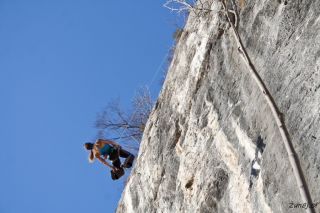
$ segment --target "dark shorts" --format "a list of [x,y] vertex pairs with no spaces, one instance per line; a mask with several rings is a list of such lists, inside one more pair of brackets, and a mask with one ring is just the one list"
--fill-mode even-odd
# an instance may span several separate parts
[[[130,153],[125,150],[116,148],[113,148],[113,152],[108,155],[108,159],[112,162],[112,164],[116,169],[115,176],[114,174],[115,179],[117,179],[124,175],[124,170],[125,169],[121,168],[121,162],[119,158],[119,157],[126,158],[124,162],[124,164],[125,164],[129,165],[125,168],[130,168],[132,165],[134,158],[134,156]],[[112,173],[113,173],[112,169],[111,172]],[[111,176],[113,176],[112,174]]]

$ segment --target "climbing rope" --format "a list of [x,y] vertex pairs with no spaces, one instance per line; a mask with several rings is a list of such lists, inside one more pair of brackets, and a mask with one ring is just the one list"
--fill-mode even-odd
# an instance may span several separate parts
[[[171,45],[164,58],[163,59],[154,76],[147,88],[148,88],[148,91],[151,86],[154,80],[162,66],[169,53],[170,49],[173,47],[174,43],[175,40],[173,40]],[[133,114],[125,128],[120,136],[118,143],[121,141],[123,135],[127,129],[128,126],[131,121],[135,115],[138,109],[138,106],[137,106]],[[134,138],[133,139],[138,143]]]

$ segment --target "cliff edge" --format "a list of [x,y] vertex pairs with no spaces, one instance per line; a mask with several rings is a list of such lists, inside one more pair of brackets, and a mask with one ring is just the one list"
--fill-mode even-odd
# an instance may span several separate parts
[[[303,212],[303,208],[293,208],[292,204],[301,204],[302,200],[282,138],[269,106],[240,56],[238,48],[224,13],[195,10],[190,12],[188,21],[183,31],[165,82],[147,123],[138,156],[115,212],[200,212]],[[247,0],[233,6],[239,14],[238,30],[244,46],[253,64],[272,95],[279,108],[285,115],[285,121],[307,182],[311,196],[315,205],[320,201],[320,154],[320,88],[320,5],[318,1],[308,0]],[[221,3],[213,0],[203,0],[195,5],[216,11],[222,9]],[[314,209],[320,212],[320,202]]]

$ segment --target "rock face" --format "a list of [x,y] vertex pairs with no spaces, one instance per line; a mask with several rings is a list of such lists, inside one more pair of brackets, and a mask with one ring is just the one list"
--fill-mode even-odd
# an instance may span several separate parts
[[[175,55],[163,87],[146,126],[139,154],[115,212],[209,212],[305,212],[300,208],[294,208],[290,203],[301,204],[302,202],[285,147],[269,106],[239,55],[235,41],[224,13],[196,11],[191,13],[176,50]],[[314,203],[320,202],[320,154],[320,88],[320,1],[307,0],[245,0],[236,5],[239,16],[239,32],[247,52],[278,106],[285,115],[286,124],[299,159]],[[221,5],[218,1],[202,0],[202,4],[196,4],[197,7],[203,7],[213,10],[221,10]],[[320,213],[320,203],[316,208]]]

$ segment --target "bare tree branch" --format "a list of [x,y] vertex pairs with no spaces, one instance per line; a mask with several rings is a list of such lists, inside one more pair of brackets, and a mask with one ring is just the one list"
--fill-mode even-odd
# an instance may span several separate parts
[[108,138],[111,140],[123,140],[124,146],[127,150],[138,151],[145,126],[147,121],[149,117],[150,112],[154,104],[151,94],[148,87],[144,86],[140,86],[139,90],[135,91],[135,95],[132,100],[132,108],[136,110],[128,109],[125,110],[121,108],[121,98],[113,99],[108,103],[106,107],[102,113],[97,113],[96,120],[94,126],[98,130],[97,137],[104,138],[110,135],[118,135],[118,137]]
[[[192,7],[190,3],[189,3],[185,0],[168,0],[163,6],[171,10],[171,12],[176,11],[177,11],[178,15],[179,14],[182,12],[180,11],[192,9]],[[174,7],[177,5],[179,5],[179,7]],[[194,1],[191,2],[194,3]]]

